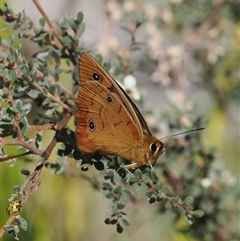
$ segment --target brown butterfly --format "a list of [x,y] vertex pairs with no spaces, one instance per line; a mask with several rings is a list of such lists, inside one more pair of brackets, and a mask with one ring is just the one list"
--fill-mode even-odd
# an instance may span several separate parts
[[97,153],[103,156],[119,156],[130,161],[132,164],[124,166],[127,168],[136,168],[144,165],[148,165],[152,166],[160,155],[164,152],[164,144],[152,135],[143,117],[135,104],[127,94],[107,71],[94,57],[87,53],[82,53],[79,60],[79,75],[81,88],[75,101],[77,107],[77,111],[75,116],[77,124],[76,132],[77,146],[82,152],[89,153]]

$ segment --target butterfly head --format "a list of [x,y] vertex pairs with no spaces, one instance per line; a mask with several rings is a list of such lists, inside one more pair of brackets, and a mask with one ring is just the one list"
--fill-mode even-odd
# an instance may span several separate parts
[[147,155],[149,155],[148,161],[149,164],[154,165],[158,158],[165,150],[164,145],[161,141],[158,140],[154,142],[149,145],[149,154],[147,152]]
[[145,140],[144,142],[146,146],[145,147],[146,152],[145,153],[144,164],[147,165],[154,165],[159,156],[165,151],[164,144],[159,140],[152,136],[145,136]]

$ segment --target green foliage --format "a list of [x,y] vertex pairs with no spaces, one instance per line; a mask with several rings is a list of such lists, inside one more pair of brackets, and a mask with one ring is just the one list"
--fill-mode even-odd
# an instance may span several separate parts
[[[144,166],[135,170],[125,170],[124,166],[127,160],[99,156],[98,154],[86,154],[76,149],[75,142],[75,132],[67,125],[76,110],[72,100],[77,92],[79,82],[77,69],[78,55],[86,49],[79,44],[85,29],[83,12],[79,12],[75,18],[65,16],[59,21],[51,22],[50,30],[46,27],[47,23],[45,18],[39,19],[39,25],[35,24],[24,12],[16,14],[5,4],[4,8],[0,10],[0,14],[6,23],[14,32],[9,39],[1,39],[0,70],[0,99],[1,103],[0,128],[0,162],[24,157],[27,161],[29,154],[38,158],[34,172],[22,167],[21,173],[28,179],[20,186],[14,186],[14,192],[9,200],[10,204],[20,197],[20,203],[27,206],[27,201],[30,195],[40,184],[39,176],[43,167],[49,168],[53,174],[63,175],[67,173],[70,164],[74,158],[81,174],[95,168],[101,174],[102,180],[80,176],[90,182],[94,188],[102,194],[109,202],[108,207],[110,211],[109,217],[104,220],[107,225],[115,225],[117,233],[122,233],[125,227],[129,226],[126,209],[127,204],[137,198],[156,206],[159,214],[163,212],[172,212],[175,216],[174,221],[176,225],[183,215],[191,226],[181,230],[182,233],[188,233],[201,240],[215,240],[217,227],[228,224],[225,219],[236,206],[232,203],[229,209],[228,197],[232,195],[234,201],[240,197],[236,186],[225,180],[226,173],[222,167],[212,167],[216,155],[214,151],[203,147],[199,133],[193,133],[182,136],[180,140],[172,138],[166,139],[166,151],[160,162],[155,163],[154,169]],[[201,23],[202,13],[207,10],[210,14],[211,3],[207,1],[193,13],[186,6],[198,3],[186,1],[181,5],[171,6],[176,13],[174,29],[176,31],[186,28],[194,32]],[[168,130],[175,133],[180,129],[187,129],[189,125],[185,125],[183,119],[187,115],[192,126],[200,126],[205,121],[188,110],[169,105],[161,117],[161,121],[166,125]],[[200,59],[203,66],[209,69],[208,73],[217,83],[219,72],[227,78],[229,72],[234,71],[224,58],[216,64],[216,68],[208,67],[204,48],[196,51],[196,58]],[[131,36],[132,41],[129,52],[139,49],[141,45],[135,40],[136,31],[146,20],[146,16],[139,17],[137,13],[128,17],[132,23],[131,27],[122,26],[124,30]],[[28,59],[21,52],[21,44],[17,48],[12,47],[16,39],[24,38],[38,44],[41,50]],[[27,231],[27,222],[17,214],[15,224],[5,225],[4,229],[17,240],[20,229]],[[221,105],[224,101],[221,94],[222,86],[227,96],[231,96],[236,90],[235,78],[230,77],[231,85],[223,84],[215,84],[212,91],[218,95]],[[73,81],[72,91],[67,90],[61,83],[60,79],[63,74],[70,76]],[[42,147],[43,133],[48,130],[55,131],[52,139],[48,141],[46,149]],[[117,64],[114,68],[115,74],[122,75],[125,59],[117,57]],[[49,162],[50,154],[55,151],[58,156],[54,162]],[[8,151],[7,146],[14,146],[16,154]],[[146,61],[154,62],[150,54],[146,54]],[[102,55],[96,55],[98,61],[103,62]],[[236,235],[234,231],[225,237],[232,237]],[[104,63],[105,68],[110,69],[110,63]],[[36,116],[33,120],[29,117],[32,112]],[[165,26],[162,19],[159,26]],[[141,190],[143,195],[136,192]],[[54,26],[58,26],[58,32]],[[173,67],[173,79],[175,69]],[[57,148],[57,143],[61,143]]]

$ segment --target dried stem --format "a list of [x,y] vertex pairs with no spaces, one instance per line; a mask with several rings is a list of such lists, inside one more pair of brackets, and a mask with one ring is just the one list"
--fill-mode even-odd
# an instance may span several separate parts
[[[45,97],[50,98],[60,106],[62,106],[67,112],[71,112],[71,110],[68,105],[67,105],[61,101],[59,97],[50,93],[47,89],[39,85],[38,83],[34,82],[32,78],[28,76],[25,79],[28,83],[36,89],[40,91]],[[16,64],[10,66],[9,62],[5,59],[4,60],[4,64],[10,68],[16,71],[18,77],[22,77],[23,75],[22,71],[20,70]],[[0,60],[1,58],[3,56],[0,56]]]
[[57,38],[57,39],[61,40],[60,39],[59,35],[53,26],[50,20],[45,12],[39,3],[38,0],[33,0],[34,3],[39,11],[42,15],[44,19],[45,19],[51,30]]
[[[33,154],[39,155],[41,156],[43,152],[43,151],[40,150],[21,140],[5,140],[2,138],[0,138],[0,147],[2,147],[6,145],[21,146],[29,150]],[[0,158],[0,163],[2,160],[0,156]]]
[[[33,192],[37,187],[39,184],[39,179],[42,169],[44,165],[43,165],[48,159],[57,143],[56,137],[54,136],[52,140],[44,152],[47,155],[43,156],[43,151],[39,151],[39,155],[41,156],[41,163],[38,163],[38,164],[33,172],[28,177],[25,182],[21,186],[22,202],[25,203]],[[68,113],[69,114],[66,114],[64,118],[55,126],[56,130],[61,130],[69,121],[72,115]],[[8,220],[6,222],[4,226],[11,224],[15,219],[18,216],[10,216]],[[0,238],[2,237],[5,232],[5,228],[1,228],[0,231]],[[30,183],[31,181],[31,185],[27,191],[25,191],[26,186]]]
[[7,160],[11,160],[24,156],[31,154],[33,153],[30,151],[29,151],[19,154],[11,156],[7,155],[3,156],[0,157],[0,162],[7,161]]
[[215,8],[213,8],[212,12],[209,14],[194,33],[192,36],[187,36],[186,43],[188,43],[188,51],[186,51],[187,55],[185,60],[183,64],[184,65],[179,68],[179,72],[184,73],[186,72],[186,68],[187,68],[197,47],[200,40],[201,40],[201,36],[203,36],[205,32],[212,28],[213,26],[217,24],[219,19],[220,19],[221,15],[220,16],[221,11],[229,1],[230,0],[224,0],[221,2],[219,2]]
[[45,125],[40,125],[28,126],[27,129],[29,131],[38,131],[51,130],[55,130],[55,125],[53,124],[43,124]]

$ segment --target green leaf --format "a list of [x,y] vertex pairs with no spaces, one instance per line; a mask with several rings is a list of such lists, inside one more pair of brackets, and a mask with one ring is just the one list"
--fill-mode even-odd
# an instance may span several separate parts
[[4,98],[4,99],[8,97],[9,93],[8,89],[5,87],[2,89],[0,89],[0,97],[3,97],[0,99]]
[[122,194],[122,187],[120,186],[116,186],[118,187],[114,188],[114,190],[113,190],[115,194]]
[[191,205],[187,205],[185,206],[186,212],[189,212],[193,210],[193,207]]
[[17,185],[15,185],[14,187],[13,185],[13,190],[18,193],[21,191],[21,187]]
[[17,99],[14,104],[15,108],[16,106],[17,112],[21,112],[23,105],[23,104],[22,100],[18,99]]
[[22,86],[19,86],[18,88],[18,92],[22,92],[26,90],[30,87],[27,83],[26,85]]
[[128,185],[132,185],[137,182],[138,182],[138,177],[134,176],[132,176],[126,181],[130,184]]
[[185,205],[189,205],[193,204],[194,200],[193,197],[190,196],[186,197],[183,201],[183,202]]
[[19,216],[17,216],[19,217],[14,220],[19,224],[21,228],[25,231],[27,230],[27,224],[26,220]]
[[157,183],[159,182],[158,178],[155,172],[156,171],[150,170],[149,174],[151,174],[149,176],[152,182],[156,184]]
[[125,178],[126,176],[126,172],[124,168],[119,168],[117,171],[118,175],[122,178]]
[[34,99],[38,97],[38,96],[41,92],[37,90],[30,90],[27,94],[32,98]]
[[172,206],[171,202],[166,202],[165,207],[167,209],[171,209],[172,207]]
[[14,41],[14,35],[12,33],[9,38],[9,45],[12,46]]
[[152,190],[148,191],[147,190],[146,195],[147,197],[151,197],[154,193],[154,191],[150,191]]
[[70,154],[72,152],[73,148],[73,147],[66,144],[62,143],[58,150],[57,151],[57,155],[62,156],[60,157],[65,156],[66,156]]
[[154,197],[150,197],[148,200],[148,201],[150,204],[154,204],[156,202],[156,198]]
[[55,112],[58,107],[56,106],[53,107],[48,109],[45,111],[46,116],[47,115],[51,115]]
[[101,189],[106,190],[112,190],[112,185],[110,183],[106,182],[103,183],[103,188]]
[[25,136],[27,129],[27,124],[28,126],[27,122],[27,118],[25,116],[21,118],[19,122],[19,124],[21,131],[22,135]]
[[109,63],[104,63],[103,65],[105,69],[109,71],[111,67],[111,64]]
[[49,169],[55,169],[60,167],[60,165],[55,163],[48,163],[50,162],[46,163],[45,162],[44,166]]
[[113,216],[117,215],[119,211],[118,211],[117,207],[113,206],[111,209],[112,213]]
[[21,174],[25,175],[26,176],[30,175],[30,171],[27,169],[23,169],[25,168],[21,169]]
[[68,20],[68,23],[69,25],[73,30],[75,32],[77,28],[77,24],[76,23],[74,20],[74,18],[73,20],[72,18]]
[[123,225],[128,226],[130,225],[129,221],[125,219],[120,220],[122,221]]
[[109,193],[105,194],[105,197],[108,199],[112,199],[114,196],[115,195],[111,192],[107,192]]
[[117,222],[117,220],[116,219],[112,219],[111,221],[111,225],[115,225]]
[[82,23],[80,29],[79,34],[78,32],[78,37],[79,37],[84,33],[86,26],[85,28],[85,23]]
[[106,177],[110,178],[114,176],[114,171],[112,170],[108,170],[104,177],[105,178]]
[[141,187],[141,183],[138,182],[133,184],[132,185],[135,190],[139,190]]
[[17,240],[19,240],[17,236],[19,232],[19,227],[16,225],[7,225],[3,227],[5,228],[3,229],[7,230],[8,234],[9,234],[15,238]]
[[186,214],[185,216],[187,221],[191,226],[193,223],[193,219],[191,214],[187,213]]
[[159,182],[154,186],[156,191],[159,192],[161,190],[162,186]]
[[158,195],[156,198],[157,203],[158,202],[162,201],[162,199],[161,195]]
[[36,148],[40,149],[42,146],[42,135],[41,135],[38,133],[37,132],[35,139],[35,144]]
[[120,210],[124,208],[126,206],[124,205],[126,204],[121,203],[117,204],[118,211],[119,210]]
[[173,197],[172,202],[174,205],[178,203],[180,199],[177,195],[176,197]]
[[33,42],[37,42],[40,43],[41,41],[45,41],[44,40],[48,35],[48,33],[44,32],[41,30],[40,31],[38,30],[34,32],[36,32],[36,35],[31,38]]
[[3,147],[0,147],[0,156],[2,156],[6,155],[5,151],[4,151]]
[[201,210],[195,210],[192,214],[193,216],[197,218],[201,218],[204,214],[205,213]]
[[52,49],[52,51],[50,53],[52,57],[53,57],[55,61],[57,66],[61,65],[60,64],[60,56],[61,54],[59,50],[58,51],[54,49]]
[[108,225],[111,224],[111,219],[110,218],[106,218],[104,222],[104,223]]
[[96,161],[98,162],[93,162],[94,167],[99,171],[105,170],[103,169],[105,168],[103,163],[100,161]]
[[134,173],[134,176],[138,178],[138,179],[142,177],[142,171],[140,169],[136,169]]
[[16,225],[11,224],[9,225],[5,225],[4,228],[5,230],[9,232],[9,231],[13,230]]
[[123,191],[128,197],[133,198],[135,196],[133,192],[129,190],[128,191],[127,189]]
[[72,38],[70,36],[66,35],[66,36],[61,37],[61,42],[62,42],[64,46],[69,45],[71,42],[72,44]]
[[17,79],[17,75],[15,69],[14,71],[10,71],[9,78],[9,80],[12,82],[10,83],[14,83]]
[[41,27],[44,27],[45,23],[45,19],[44,18],[40,18],[39,23]]
[[78,46],[78,48],[77,46],[74,50],[77,54],[81,54],[84,50],[84,48]]
[[23,78],[28,78],[29,75],[30,77],[30,73],[29,66],[27,64],[23,64],[21,67],[23,75]]
[[47,104],[52,100],[51,97],[47,97],[42,103],[42,107],[43,106]]
[[123,231],[123,227],[119,224],[117,224],[117,231],[118,233],[122,233]]
[[168,187],[164,187],[162,190],[162,192],[166,195],[170,194],[170,189]]
[[82,12],[78,12],[77,17],[77,24],[80,25],[82,23],[84,16]]
[[73,152],[73,158],[76,160],[80,160],[82,156],[82,152],[78,150],[75,148]]

